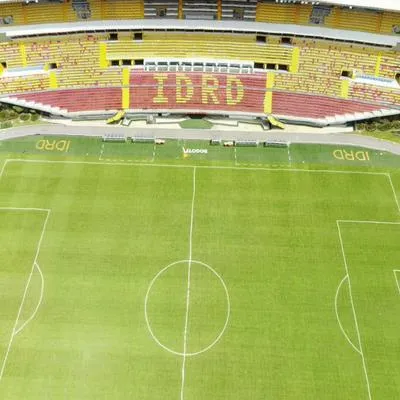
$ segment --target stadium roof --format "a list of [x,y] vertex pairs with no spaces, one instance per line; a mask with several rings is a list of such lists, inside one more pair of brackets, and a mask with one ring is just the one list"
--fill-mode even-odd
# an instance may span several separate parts
[[93,32],[125,30],[173,30],[216,31],[221,31],[238,33],[244,32],[273,34],[278,35],[285,35],[350,42],[362,44],[390,47],[398,46],[400,39],[397,35],[385,35],[362,32],[334,29],[317,26],[302,26],[286,24],[274,24],[254,22],[236,21],[221,21],[187,20],[149,19],[144,20],[94,21],[84,22],[32,25],[27,25],[11,27],[10,26],[0,27],[0,32],[11,38],[15,38],[27,36],[37,36],[55,34],[64,34],[82,32]]

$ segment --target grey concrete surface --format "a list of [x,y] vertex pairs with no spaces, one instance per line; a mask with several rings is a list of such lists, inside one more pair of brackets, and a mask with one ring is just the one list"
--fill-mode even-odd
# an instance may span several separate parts
[[240,131],[235,130],[229,131],[214,131],[198,129],[179,129],[145,128],[141,129],[131,128],[126,128],[118,126],[70,126],[58,124],[50,124],[46,125],[40,125],[26,126],[13,128],[0,132],[0,140],[4,140],[33,135],[89,136],[100,137],[107,133],[123,133],[127,136],[146,136],[169,139],[204,139],[219,138],[222,140],[236,140],[240,139],[257,140],[284,140],[293,143],[305,143],[324,144],[347,145],[359,146],[389,152],[400,155],[400,144],[377,139],[372,137],[358,135],[353,133],[341,133],[327,134],[300,132],[302,133],[295,133],[275,131],[256,132]]

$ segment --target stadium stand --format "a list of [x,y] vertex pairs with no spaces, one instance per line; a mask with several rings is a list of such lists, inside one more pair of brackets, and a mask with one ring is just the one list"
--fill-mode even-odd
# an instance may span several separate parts
[[16,2],[0,4],[0,21],[3,20],[3,25],[21,25],[51,23],[72,22],[83,20],[107,20],[130,19],[137,19],[144,18],[144,9],[142,0],[74,0],[63,2],[55,1],[25,2]]
[[[337,121],[361,119],[368,115],[383,115],[400,112],[400,58],[396,37],[348,31],[351,26],[377,32],[392,25],[396,18],[385,19],[385,15],[399,15],[393,12],[340,8],[334,6],[235,0],[197,2],[193,1],[125,0],[74,0],[70,3],[6,4],[25,13],[21,22],[31,27],[32,21],[45,22],[52,18],[79,22],[57,25],[40,25],[25,29],[10,27],[0,29],[6,35],[0,43],[0,95],[4,100],[64,115],[75,113],[115,113],[119,111],[179,111],[245,114],[264,116],[273,113],[288,119],[301,119],[320,124]],[[334,24],[343,24],[344,30],[320,29],[321,25]],[[268,24],[255,22],[253,18],[267,20]],[[91,19],[105,20],[100,22],[82,21]],[[120,20],[117,25],[107,19]],[[350,25],[353,18],[358,22]]]
[[345,29],[386,34],[398,34],[400,30],[400,22],[399,13],[368,8],[338,6],[327,3],[301,1],[251,0],[141,0],[74,0],[63,2],[42,0],[38,2],[8,2],[0,4],[0,21],[4,25],[20,25],[50,23],[71,22],[86,20],[119,20],[149,18],[175,18],[201,20],[230,19],[285,24],[308,25],[317,25],[330,28]]
[[257,3],[256,21],[262,22],[303,25],[318,25],[331,28],[389,34],[394,33],[393,28],[398,25],[400,28],[400,18],[398,13],[368,8],[336,6],[327,4],[320,4],[320,2],[300,2],[293,4],[295,2],[284,2],[272,0],[266,0]]
[[143,0],[108,0],[100,2],[101,15],[101,19],[108,20],[118,20],[135,19],[139,19],[144,17]]

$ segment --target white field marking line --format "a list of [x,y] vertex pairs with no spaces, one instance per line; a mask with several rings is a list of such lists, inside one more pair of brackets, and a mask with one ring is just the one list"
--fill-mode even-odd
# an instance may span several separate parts
[[105,143],[103,141],[101,148],[99,158],[99,160],[102,160],[102,155],[103,157]]
[[350,339],[346,333],[344,329],[339,316],[337,303],[338,299],[338,296],[340,292],[342,285],[347,278],[348,280],[348,275],[345,275],[341,282],[339,284],[336,292],[335,299],[335,304],[334,302],[335,307],[335,311],[338,323],[341,330],[343,334],[349,343],[353,348],[355,351],[361,355],[361,353],[360,349],[358,349]]
[[2,177],[6,166],[9,160],[7,158],[4,162],[0,171],[0,180],[1,178]]
[[[1,367],[0,374],[0,382],[3,376],[6,364],[14,338],[16,334],[16,329],[23,307],[32,277],[39,254],[44,235],[48,221],[51,211],[50,209],[46,209],[47,213],[46,218],[43,225],[42,230],[39,241],[37,247],[35,256],[29,276],[26,283],[23,295],[17,315],[12,331],[3,362]],[[21,210],[20,208],[16,210]]]
[[397,207],[400,215],[400,205],[398,199],[393,183],[390,173],[387,174],[389,181],[390,185],[392,190]]
[[16,207],[0,207],[0,210],[3,211],[31,211],[46,212],[50,212],[50,210],[49,209],[41,208],[34,208]]
[[340,228],[340,221],[336,221],[338,231],[341,249],[342,255],[347,277],[348,277],[349,292],[351,305],[357,334],[360,353],[362,361],[365,378],[367,386],[368,396],[369,400],[373,399],[372,398],[369,379],[367,369],[366,363],[363,350],[360,332],[358,322],[357,316],[355,308],[352,294],[351,281],[349,273],[349,270],[345,253],[343,241]]
[[189,239],[189,245],[188,268],[187,281],[186,304],[186,309],[184,330],[183,339],[183,357],[181,373],[181,387],[180,396],[181,400],[184,400],[185,369],[186,364],[187,352],[187,341],[188,327],[189,317],[190,295],[190,281],[191,275],[192,253],[192,241],[193,231],[194,211],[194,207],[196,187],[196,166],[193,169],[193,186],[192,191],[191,214],[190,222]]
[[[205,263],[197,260],[192,260],[192,268],[194,264],[200,265],[204,267],[217,277],[221,284],[225,293],[227,305],[227,310],[225,322],[223,327],[221,331],[211,344],[195,352],[187,353],[186,354],[187,357],[192,357],[197,356],[209,350],[217,344],[222,337],[226,330],[230,319],[230,315],[231,305],[230,298],[228,289],[221,275],[218,274],[212,267]],[[189,260],[188,259],[176,261],[168,265],[156,274],[150,283],[145,297],[144,311],[146,324],[151,336],[156,343],[162,348],[167,351],[171,353],[179,356],[183,356],[183,353],[174,350],[165,345],[160,341],[152,330],[150,320],[148,314],[148,303],[151,291],[154,284],[168,269],[178,264],[184,263],[187,264]]]
[[383,172],[359,171],[334,170],[312,169],[281,168],[255,167],[225,166],[208,166],[194,165],[166,164],[146,163],[134,162],[136,163],[116,162],[83,161],[59,160],[33,159],[7,159],[6,162],[24,162],[28,163],[61,164],[103,165],[116,166],[144,166],[155,167],[178,168],[184,168],[211,169],[242,170],[240,171],[252,170],[285,172],[321,173],[344,174],[368,175],[379,176],[387,176],[387,173]]
[[400,295],[400,282],[398,278],[397,277],[397,273],[399,273],[400,275],[400,270],[394,269],[393,271],[395,278],[395,279],[399,293]]
[[287,149],[288,155],[288,159],[290,165],[292,162],[290,150],[290,142],[289,142],[287,147],[288,151]]
[[39,273],[41,280],[41,287],[40,296],[36,307],[34,311],[30,317],[15,331],[14,336],[15,336],[19,333],[33,320],[37,313],[41,305],[43,299],[44,291],[44,277],[42,272],[38,263],[35,263],[35,267],[36,269]]
[[340,223],[349,223],[368,224],[376,224],[395,225],[400,225],[400,221],[398,222],[384,221],[380,221],[364,220],[366,221],[360,220],[338,220],[335,222]]

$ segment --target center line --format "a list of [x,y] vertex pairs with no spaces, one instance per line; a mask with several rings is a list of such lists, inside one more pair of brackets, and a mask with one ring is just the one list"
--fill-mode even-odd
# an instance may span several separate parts
[[188,269],[187,280],[186,303],[186,309],[184,330],[183,341],[183,358],[181,374],[181,388],[180,399],[184,400],[185,371],[186,362],[187,346],[187,341],[188,325],[189,315],[190,293],[190,281],[191,275],[192,253],[192,239],[193,229],[194,211],[194,207],[196,184],[196,167],[194,167],[193,172],[193,190],[192,194],[191,215],[190,223],[189,244]]

